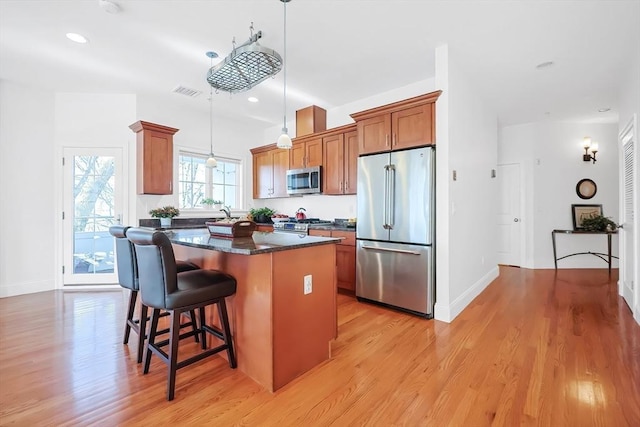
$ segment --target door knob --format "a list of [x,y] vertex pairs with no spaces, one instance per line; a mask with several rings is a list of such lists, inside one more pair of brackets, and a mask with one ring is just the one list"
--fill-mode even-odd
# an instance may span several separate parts
[[518,218],[514,218],[514,222],[517,222],[515,223],[519,222],[519,219]]

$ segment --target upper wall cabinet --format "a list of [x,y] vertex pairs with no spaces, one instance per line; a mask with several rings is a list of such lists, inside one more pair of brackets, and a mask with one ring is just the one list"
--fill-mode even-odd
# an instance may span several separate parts
[[286,180],[286,170],[289,169],[289,156],[290,154],[288,150],[276,148],[275,143],[267,146],[251,149],[253,161],[253,199],[268,198],[287,197]]
[[137,194],[151,194],[160,195],[173,194],[173,135],[179,130],[177,129],[143,121],[138,121],[129,126],[136,134],[137,180]]
[[357,135],[356,126],[353,124],[332,130],[336,132],[323,137],[324,154],[323,177],[323,194],[332,194],[336,195],[345,194],[355,194],[357,186],[356,180],[357,176],[358,140]]
[[442,91],[437,91],[431,93],[357,113],[351,114],[357,125],[359,148],[359,155],[435,144],[435,103]]
[[296,138],[293,143],[290,153],[290,158],[289,163],[290,169],[297,169],[315,166],[323,166],[323,154],[322,137],[308,137],[306,138]]

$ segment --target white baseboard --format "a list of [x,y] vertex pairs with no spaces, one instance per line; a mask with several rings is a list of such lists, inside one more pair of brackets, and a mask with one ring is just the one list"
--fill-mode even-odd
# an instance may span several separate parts
[[54,280],[44,280],[42,281],[28,282],[12,284],[5,286],[0,286],[0,298],[10,297],[20,295],[33,293],[54,290],[55,286]]
[[448,305],[436,302],[434,310],[434,319],[449,323],[463,311],[471,302],[477,296],[494,280],[499,276],[499,268],[496,266],[492,269],[470,287],[452,303]]

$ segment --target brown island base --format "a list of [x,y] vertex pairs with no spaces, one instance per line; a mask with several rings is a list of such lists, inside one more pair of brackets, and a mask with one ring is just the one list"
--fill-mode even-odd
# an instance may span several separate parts
[[[172,243],[176,258],[190,261],[204,268],[221,270],[234,276],[237,281],[237,293],[227,299],[232,334],[237,357],[238,369],[272,392],[331,357],[331,343],[337,336],[336,267],[336,243],[340,239],[279,233],[254,232],[252,237],[231,239],[211,237],[206,229],[166,232]],[[311,293],[304,294],[305,276],[311,276]],[[217,313],[212,309],[206,313],[217,325]]]

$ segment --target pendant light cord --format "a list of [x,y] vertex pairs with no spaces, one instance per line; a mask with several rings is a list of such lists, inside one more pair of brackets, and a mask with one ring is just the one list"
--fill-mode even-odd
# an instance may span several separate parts
[[284,84],[283,99],[284,109],[283,132],[287,134],[286,117],[287,101],[286,97],[287,79],[287,28],[286,7],[287,1],[284,1],[284,61]]
[[210,91],[210,97],[209,101],[210,105],[210,150],[210,156],[213,157],[213,100],[212,95],[213,97],[213,91],[211,86]]

